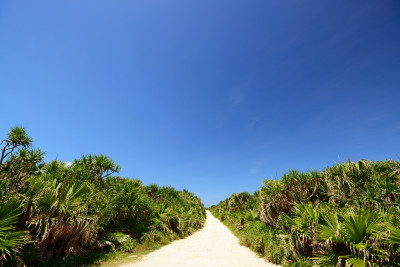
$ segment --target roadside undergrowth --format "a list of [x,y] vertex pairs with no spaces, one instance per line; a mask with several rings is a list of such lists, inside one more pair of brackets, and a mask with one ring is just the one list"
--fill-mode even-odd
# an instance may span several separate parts
[[284,175],[278,180],[265,180],[261,189],[251,194],[245,192],[232,195],[217,205],[210,207],[210,211],[230,228],[239,238],[241,243],[259,253],[270,262],[287,266],[400,266],[400,164],[397,160],[375,161],[361,160],[357,162],[350,161],[337,164],[322,171],[314,171],[302,172],[293,170]]
[[0,266],[76,266],[96,263],[116,255],[120,257],[124,253],[139,253],[184,237],[203,227],[206,216],[204,205],[199,198],[187,190],[177,190],[169,186],[145,185],[139,180],[117,176],[121,167],[107,156],[88,154],[68,163],[58,160],[44,162],[44,152],[32,147],[32,139],[22,127],[13,127],[4,140],[0,142]]

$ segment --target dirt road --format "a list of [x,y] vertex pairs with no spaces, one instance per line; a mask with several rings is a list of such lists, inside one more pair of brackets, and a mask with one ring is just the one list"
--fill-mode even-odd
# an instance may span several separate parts
[[248,248],[240,245],[238,239],[218,220],[207,210],[207,220],[204,228],[198,232],[184,239],[175,241],[169,245],[165,246],[160,249],[145,256],[140,260],[132,264],[120,265],[126,267],[130,266],[135,267],[152,267],[165,266],[178,267],[182,266],[221,267],[227,266],[253,267],[262,266],[266,267],[275,265],[268,263],[258,256]]

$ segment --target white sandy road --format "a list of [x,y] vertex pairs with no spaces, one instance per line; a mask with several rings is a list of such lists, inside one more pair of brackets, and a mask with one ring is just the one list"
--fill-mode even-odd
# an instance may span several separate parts
[[205,226],[203,229],[184,239],[178,240],[160,249],[145,256],[140,261],[120,266],[126,267],[130,266],[135,267],[154,267],[163,266],[170,267],[191,266],[206,267],[222,267],[239,266],[237,267],[278,266],[267,262],[258,256],[248,248],[240,245],[238,239],[231,233],[229,229],[207,211],[207,218]]

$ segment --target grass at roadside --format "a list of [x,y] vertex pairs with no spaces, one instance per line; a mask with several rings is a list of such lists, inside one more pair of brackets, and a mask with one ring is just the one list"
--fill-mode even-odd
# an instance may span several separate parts
[[161,248],[163,246],[169,243],[164,243],[162,244],[156,244],[144,246],[139,248],[134,252],[128,253],[130,252],[114,251],[116,252],[102,253],[91,252],[85,257],[66,257],[61,260],[57,260],[49,261],[40,265],[40,266],[45,267],[53,267],[82,266],[94,266],[113,267],[121,265],[126,264],[132,263],[140,259],[141,257]]
[[[215,216],[239,239],[240,244],[249,248],[259,256],[265,259],[269,262],[276,264],[282,264],[282,251],[278,241],[275,236],[275,233],[268,229],[265,225],[258,221],[251,222],[247,227],[238,227],[231,218],[223,218]],[[213,214],[214,216],[219,214]]]
[[162,247],[168,244],[155,244],[150,247],[146,248],[143,248],[143,249],[133,253],[129,253],[123,252],[114,254],[113,257],[106,259],[98,264],[94,264],[93,266],[112,267],[135,262],[143,258],[141,257],[161,248]]
[[[136,262],[144,256],[165,246],[177,240],[186,238],[188,236],[180,238],[177,234],[168,238],[165,235],[160,241],[151,243],[146,243],[140,244],[135,247],[135,251],[132,252],[116,251],[106,253],[102,253],[90,252],[84,257],[65,257],[59,261],[55,259],[41,264],[40,267],[61,267],[78,266],[76,267],[85,266],[92,266],[113,267]],[[202,228],[195,230],[192,234],[201,230]]]

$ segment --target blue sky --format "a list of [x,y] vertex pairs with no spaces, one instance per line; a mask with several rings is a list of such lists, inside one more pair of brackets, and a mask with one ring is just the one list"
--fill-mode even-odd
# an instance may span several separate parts
[[258,190],[265,178],[275,179],[290,169],[320,169],[347,159],[357,160],[364,158],[372,160],[399,159],[400,143],[400,2],[396,0],[379,1],[375,0],[253,1],[214,0],[196,1],[111,0],[13,1],[0,2],[0,96],[1,102],[0,133],[4,136],[11,126],[23,125],[34,139],[34,145],[47,152],[46,161],[57,158],[68,162],[86,153],[105,153],[122,166],[121,176],[141,179],[146,184],[171,185],[179,189],[186,188],[200,196],[206,205],[215,204],[236,192]]

